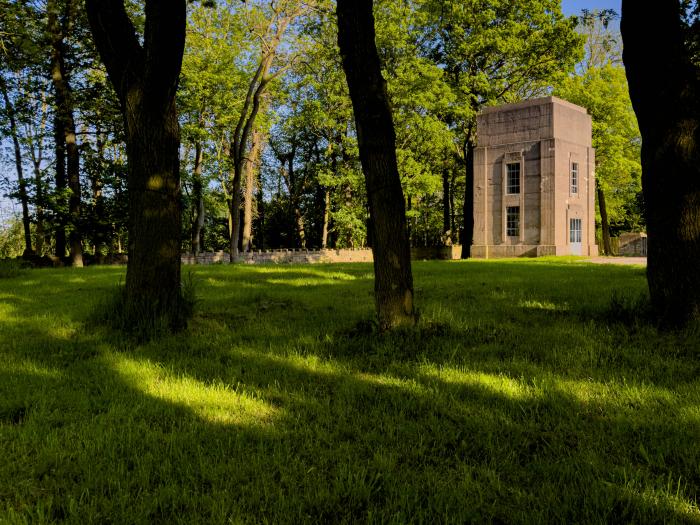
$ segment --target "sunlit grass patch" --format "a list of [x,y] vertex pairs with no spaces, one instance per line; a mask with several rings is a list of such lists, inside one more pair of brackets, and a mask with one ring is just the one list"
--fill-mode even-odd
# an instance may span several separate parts
[[218,381],[207,384],[184,375],[176,376],[173,371],[166,370],[163,365],[146,360],[135,360],[119,354],[112,354],[104,357],[107,364],[129,384],[137,390],[155,398],[182,406],[187,408],[203,419],[212,423],[244,425],[266,425],[272,422],[278,410],[266,403],[255,395],[255,391],[246,391],[244,384],[228,385]]
[[666,334],[635,313],[634,301],[619,304],[634,322],[610,315],[614,289],[629,298],[643,297],[646,287],[643,268],[588,265],[577,260],[535,260],[427,262],[414,264],[416,296],[422,319],[417,328],[382,335],[375,330],[371,264],[262,266],[224,265],[194,267],[198,307],[186,331],[140,342],[107,328],[89,325],[90,311],[124,279],[123,268],[93,268],[32,271],[0,282],[0,511],[0,522],[137,523],[435,523],[682,523],[699,521],[700,466],[700,343],[696,333]]

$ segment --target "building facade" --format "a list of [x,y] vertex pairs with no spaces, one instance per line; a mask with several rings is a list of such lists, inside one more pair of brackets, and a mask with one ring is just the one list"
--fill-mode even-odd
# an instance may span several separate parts
[[474,157],[474,230],[472,257],[482,258],[557,255],[598,255],[595,239],[595,155],[592,145],[592,122],[585,109],[554,97],[547,97],[485,109],[477,118],[478,141]]

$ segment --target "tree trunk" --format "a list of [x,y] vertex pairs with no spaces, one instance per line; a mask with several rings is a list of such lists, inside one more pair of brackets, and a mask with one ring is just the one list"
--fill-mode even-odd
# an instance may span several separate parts
[[[97,222],[95,226],[95,232],[93,240],[94,252],[95,258],[98,263],[102,262],[103,251],[105,244],[105,229],[103,219],[105,215],[104,204],[104,200],[102,191],[103,187],[103,175],[101,170],[97,170],[91,178],[92,204]],[[95,131],[96,137],[96,144],[99,166],[105,166],[104,157],[105,141],[98,123]]]
[[465,163],[465,195],[463,207],[463,227],[461,239],[462,247],[461,259],[467,259],[471,257],[471,248],[473,241],[473,237],[474,219],[473,215],[474,211],[474,195],[473,191],[474,175],[474,139],[473,126],[470,126],[463,146]]
[[[55,93],[56,110],[61,131],[63,135],[62,140],[65,153],[67,184],[70,191],[68,197],[68,215],[70,258],[72,266],[83,267],[80,217],[81,213],[81,192],[79,176],[80,162],[73,114],[72,95],[65,66],[64,31],[59,22],[59,8],[56,0],[52,0],[47,3],[48,19],[48,25],[52,43],[51,66],[51,75]],[[70,17],[71,2],[67,2],[65,8],[67,13],[66,18]]]
[[193,255],[198,255],[201,251],[201,238],[204,225],[205,217],[204,197],[202,176],[203,156],[203,151],[202,144],[198,141],[195,145],[195,161],[193,183],[193,204],[195,211],[191,234],[191,247]]
[[614,255],[612,252],[610,237],[610,231],[607,212],[605,196],[604,192],[597,178],[596,180],[596,188],[601,218],[601,226],[603,242],[603,248],[604,254],[610,256]]
[[455,184],[456,174],[454,168],[451,172],[450,191],[449,197],[450,215],[450,222],[451,230],[453,238],[454,238],[456,230],[455,213],[454,194],[455,196]]
[[65,203],[63,198],[66,187],[65,139],[60,117],[55,114],[54,121],[54,125],[55,157],[55,187],[59,205],[56,211],[57,219],[54,236],[55,240],[55,254],[57,258],[64,259],[66,252],[66,224],[64,207]]
[[233,183],[231,189],[231,193],[228,200],[229,216],[229,252],[230,262],[235,262],[239,255],[239,247],[241,223],[240,216],[241,194],[242,165],[234,167]]
[[18,186],[20,202],[22,210],[22,219],[25,244],[24,257],[31,257],[34,253],[32,248],[31,229],[31,222],[29,212],[29,202],[23,170],[22,156],[14,107],[10,100],[7,88],[4,80],[0,75],[0,87],[5,107],[5,112],[8,118],[10,125],[10,134],[12,139],[14,150],[15,164],[18,180]]
[[263,135],[259,130],[255,129],[251,134],[251,145],[250,152],[245,163],[245,177],[243,226],[242,239],[242,251],[247,252],[252,250],[253,237],[252,230],[252,226],[254,214],[254,194],[260,157],[263,147]]
[[656,3],[653,9],[639,2],[623,0],[621,27],[624,45],[623,58],[629,83],[631,100],[637,116],[642,137],[642,178],[649,241],[647,275],[652,305],[657,316],[663,325],[671,327],[683,326],[700,320],[700,136],[700,84],[697,65],[693,64],[693,52],[684,40],[685,33],[680,18],[682,12],[679,0]]
[[[51,65],[51,75],[55,94],[56,110],[62,130],[65,145],[68,189],[70,189],[68,204],[70,258],[72,266],[83,267],[83,257],[81,227],[81,191],[79,175],[80,165],[76,131],[73,113],[72,93],[68,78],[65,62],[64,30],[59,22],[59,8],[57,0],[49,0],[47,4],[48,20],[48,27],[52,42]],[[71,15],[71,5],[70,0],[66,0],[65,7],[68,19]]]
[[328,245],[328,239],[331,203],[330,198],[330,191],[326,187],[323,191],[324,195],[323,222],[322,228],[321,245],[321,249],[326,249]]
[[450,186],[449,171],[447,167],[444,167],[442,175],[443,189],[443,243],[448,246],[452,245],[451,217],[450,194]]
[[361,163],[365,177],[369,207],[375,279],[375,300],[380,330],[385,330],[404,325],[413,326],[416,321],[413,302],[413,284],[405,206],[396,159],[396,140],[385,81],[382,76],[376,45],[372,0],[337,0],[338,42],[354,111]]
[[125,123],[128,164],[129,215],[129,255],[125,288],[126,304],[133,316],[141,314],[152,316],[154,320],[164,319],[172,329],[182,328],[186,322],[181,293],[180,254],[181,216],[179,160],[180,135],[175,100],[184,49],[186,22],[186,0],[145,0],[145,27],[143,48],[137,37],[122,0],[87,0],[86,5],[94,40],[119,98]]

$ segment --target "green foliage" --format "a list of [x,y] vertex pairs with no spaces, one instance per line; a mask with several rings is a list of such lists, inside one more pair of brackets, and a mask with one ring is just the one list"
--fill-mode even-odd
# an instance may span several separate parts
[[2,258],[0,261],[0,279],[5,279],[14,278],[18,276],[23,273],[25,269],[23,265],[20,260],[14,259],[6,259]]
[[592,118],[593,147],[596,151],[596,182],[605,194],[608,218],[613,228],[626,231],[643,229],[643,205],[640,201],[641,191],[641,138],[635,114],[630,99],[625,70],[621,63],[621,37],[609,24],[615,17],[615,13],[608,10],[598,11],[585,11],[579,19],[579,29],[586,39],[585,58],[576,74],[563,79],[556,87],[554,93],[558,96],[587,109]]
[[630,100],[624,67],[609,64],[601,67],[591,68],[583,74],[570,77],[561,83],[554,93],[565,99],[586,108],[593,118],[593,146],[596,151],[596,176],[605,193],[610,223],[623,224],[627,221],[634,222],[640,220],[629,216],[632,204],[641,190],[641,163],[640,159],[641,139],[637,122]]
[[662,334],[646,323],[628,325],[602,317],[610,307],[610,282],[631,298],[645,290],[644,268],[590,265],[571,260],[414,262],[416,292],[422,306],[422,324],[414,331],[381,336],[357,321],[373,318],[371,265],[269,266],[197,266],[199,306],[186,332],[141,344],[85,322],[99,297],[111,291],[124,270],[116,268],[40,270],[0,282],[0,451],[0,522],[59,521],[89,524],[106,522],[269,523],[367,522],[524,523],[691,523],[698,520],[698,409],[700,393],[697,334]]
[[14,217],[4,223],[0,223],[0,259],[11,258],[21,256],[24,250],[23,225],[21,219]]

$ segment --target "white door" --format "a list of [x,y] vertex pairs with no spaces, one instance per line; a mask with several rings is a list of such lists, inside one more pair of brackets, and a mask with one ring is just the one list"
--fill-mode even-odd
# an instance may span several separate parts
[[569,233],[570,253],[573,255],[582,255],[582,219],[578,218],[571,218],[569,226]]

